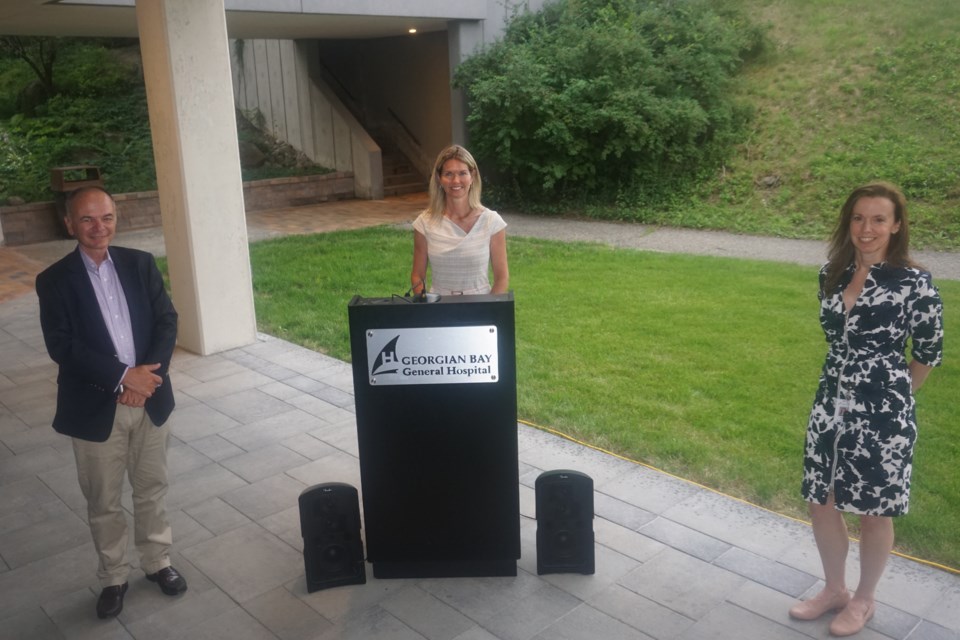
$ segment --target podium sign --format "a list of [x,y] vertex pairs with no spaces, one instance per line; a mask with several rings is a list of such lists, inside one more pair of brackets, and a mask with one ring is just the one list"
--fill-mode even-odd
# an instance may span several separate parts
[[520,555],[519,486],[518,476],[514,312],[512,294],[445,297],[434,303],[415,303],[403,298],[355,298],[348,304],[367,558],[377,578],[516,575],[516,562]]
[[498,380],[498,361],[497,328],[491,324],[486,326],[373,329],[366,332],[370,384],[383,385],[472,383],[492,383]]

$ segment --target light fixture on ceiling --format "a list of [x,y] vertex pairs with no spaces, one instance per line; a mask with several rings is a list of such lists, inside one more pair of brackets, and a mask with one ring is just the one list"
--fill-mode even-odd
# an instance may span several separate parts
[[417,33],[417,29],[414,27],[412,27],[408,29],[408,33],[412,35]]

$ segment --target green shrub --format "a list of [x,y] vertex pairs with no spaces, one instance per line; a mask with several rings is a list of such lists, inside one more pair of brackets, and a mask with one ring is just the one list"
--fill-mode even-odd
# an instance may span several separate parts
[[742,129],[749,112],[730,99],[729,85],[744,56],[759,49],[761,33],[735,12],[716,9],[719,3],[702,0],[560,0],[535,13],[518,13],[509,25],[502,40],[464,62],[456,72],[455,83],[467,92],[470,111],[467,120],[473,149],[508,195],[534,201],[564,199],[657,200],[721,158]]
[[36,77],[25,64],[13,63],[0,59],[0,118],[10,118],[18,112],[20,94]]
[[5,143],[0,150],[0,199],[15,195],[30,201],[51,199],[49,171],[53,167],[78,164],[90,164],[100,167],[105,186],[113,192],[147,190],[157,188],[144,89],[142,85],[128,85],[115,92],[109,100],[71,96],[63,92],[39,107],[37,118],[15,116],[6,124]]
[[71,39],[70,46],[64,47],[57,67],[57,84],[59,89],[68,95],[92,97],[114,97],[129,87],[143,84],[139,59],[139,46],[137,40]]
[[[78,164],[90,164],[100,167],[106,188],[117,192],[155,189],[156,181],[145,91],[135,48],[130,41],[98,40],[64,38],[57,41],[57,61],[54,77],[58,93],[35,108],[34,116],[14,115],[0,127],[0,201],[14,195],[30,201],[51,199],[49,170],[53,167]],[[24,73],[25,62],[5,60],[0,75],[5,91],[15,90],[14,83],[30,77]],[[134,54],[125,60],[121,48],[130,50]]]

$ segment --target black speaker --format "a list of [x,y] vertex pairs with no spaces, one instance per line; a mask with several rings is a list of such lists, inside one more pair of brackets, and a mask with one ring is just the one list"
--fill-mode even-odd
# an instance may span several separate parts
[[332,587],[354,584],[364,584],[366,579],[363,544],[360,534],[361,527],[358,491],[352,486],[342,483],[323,483],[305,489],[298,497],[302,537],[304,541],[304,556],[307,590],[311,592]]
[[537,533],[537,574],[560,573],[578,573],[588,575],[595,573],[594,534],[592,524],[594,513],[593,482],[590,477],[580,472],[568,470],[555,470],[542,473],[535,482]]

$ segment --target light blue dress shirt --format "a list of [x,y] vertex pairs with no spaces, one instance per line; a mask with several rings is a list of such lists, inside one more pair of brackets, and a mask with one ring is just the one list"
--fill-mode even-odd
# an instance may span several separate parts
[[[81,250],[81,255],[96,296],[99,308],[116,351],[117,358],[129,368],[135,366],[136,359],[132,328],[127,302],[113,262],[109,255],[99,266]],[[120,380],[116,386],[119,388]]]

